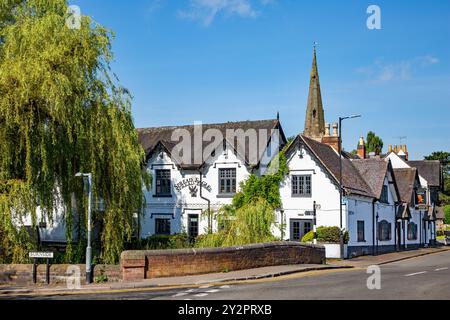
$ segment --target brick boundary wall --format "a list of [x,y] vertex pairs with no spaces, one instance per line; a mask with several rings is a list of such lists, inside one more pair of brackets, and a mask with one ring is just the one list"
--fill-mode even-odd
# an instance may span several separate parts
[[[29,285],[33,283],[32,278],[32,264],[0,264],[0,285],[7,285],[11,284],[24,285]],[[108,282],[115,282],[120,281],[121,277],[120,269],[120,265],[96,265],[94,268],[94,278],[102,274],[102,273],[108,277]],[[64,284],[70,274],[66,274],[70,265],[68,264],[56,264],[54,265],[50,265],[50,285],[59,284]],[[45,260],[42,260],[38,266],[37,273],[37,284],[43,284],[46,280],[46,269]],[[86,264],[82,265],[75,265],[81,268],[80,269],[81,284],[85,284],[86,274]]]
[[141,251],[124,251],[121,255],[121,269],[123,281],[136,281],[145,279],[214,273],[248,269],[269,266],[299,264],[325,264],[325,247],[320,245],[304,244],[293,242],[274,242],[270,243],[256,244],[237,247],[194,249]]

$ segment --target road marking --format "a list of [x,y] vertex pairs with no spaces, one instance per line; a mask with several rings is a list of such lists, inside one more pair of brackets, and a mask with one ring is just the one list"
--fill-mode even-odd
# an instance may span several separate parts
[[206,291],[206,293],[216,293],[220,291],[217,289],[214,289]]
[[419,272],[405,275],[407,277],[418,275],[427,273],[427,271],[421,271],[423,272]]
[[195,291],[195,289],[190,289],[185,291],[186,293],[190,293]]
[[228,289],[231,287],[228,285],[224,285],[219,288],[221,289]]
[[207,293],[199,293],[201,294],[196,294],[195,297],[204,297],[208,295]]
[[447,267],[443,267],[445,268],[440,268],[434,270],[436,271],[441,271],[450,269]]
[[188,295],[190,293],[184,292],[180,292],[182,293],[179,293],[175,295],[172,296],[174,297],[179,297]]

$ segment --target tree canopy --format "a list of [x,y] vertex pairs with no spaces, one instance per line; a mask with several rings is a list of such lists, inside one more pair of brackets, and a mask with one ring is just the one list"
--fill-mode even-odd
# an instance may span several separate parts
[[373,152],[377,155],[381,154],[383,149],[384,144],[382,139],[375,134],[374,132],[370,131],[369,131],[367,135],[366,142],[366,150],[367,154]]
[[128,91],[119,84],[110,67],[113,56],[111,51],[112,33],[83,15],[80,29],[71,29],[66,26],[67,4],[65,0],[0,0],[0,222],[0,230],[4,243],[8,245],[0,254],[2,261],[20,261],[24,259],[22,254],[14,254],[29,246],[22,231],[23,220],[26,215],[31,215],[36,224],[36,204],[40,207],[45,217],[51,220],[58,202],[62,203],[67,230],[67,259],[72,261],[73,223],[75,213],[85,222],[85,200],[81,180],[75,177],[76,172],[90,172],[93,176],[94,203],[102,199],[105,205],[105,211],[98,214],[103,226],[101,233],[103,260],[108,263],[116,262],[126,242],[132,237],[133,213],[140,212],[143,202],[143,184],[148,185],[150,176],[141,168],[145,157],[131,117],[131,97]]
[[430,155],[425,157],[425,160],[437,160],[441,162],[443,168],[444,182],[444,189],[441,194],[440,199],[443,204],[450,205],[450,152],[440,151],[436,151],[438,152],[434,152]]

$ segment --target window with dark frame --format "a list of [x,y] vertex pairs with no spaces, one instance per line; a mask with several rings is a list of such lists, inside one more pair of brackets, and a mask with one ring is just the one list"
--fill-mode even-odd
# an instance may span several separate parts
[[219,194],[222,194],[226,195],[230,194],[231,195],[236,193],[236,184],[237,186],[236,177],[236,169],[232,168],[228,168],[226,169],[219,169]]
[[357,221],[357,232],[358,242],[365,242],[365,222],[363,221]]
[[295,241],[300,241],[300,222],[298,221],[294,221],[293,224],[292,228],[293,234],[292,239]]
[[387,185],[383,185],[382,192],[380,200],[380,202],[385,203],[389,203],[388,196],[388,187]]
[[385,220],[383,220],[378,223],[378,237],[379,241],[388,241],[392,239],[391,234],[391,223],[390,223]]
[[293,175],[292,178],[292,196],[297,197],[311,197],[312,195],[312,176],[310,175]]
[[171,171],[169,170],[163,169],[159,169],[155,171],[156,175],[156,191],[155,195],[158,196],[171,196]]
[[407,229],[408,240],[417,240],[417,228],[418,230],[417,224],[413,223],[415,222],[411,222],[409,223],[408,224],[408,231]]
[[199,227],[199,216],[197,215],[189,215],[188,217],[189,221],[189,225],[188,226],[189,230],[188,232],[189,236],[191,239],[195,239],[198,235]]
[[311,231],[312,229],[312,223],[310,222],[306,222],[304,223],[304,227],[303,234],[305,235]]
[[156,218],[155,221],[155,234],[158,235],[170,235],[171,233],[171,222],[169,218]]

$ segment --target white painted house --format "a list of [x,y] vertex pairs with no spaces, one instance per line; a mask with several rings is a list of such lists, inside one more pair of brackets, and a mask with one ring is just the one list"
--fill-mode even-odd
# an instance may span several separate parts
[[[234,195],[239,191],[240,183],[245,181],[251,173],[259,175],[264,172],[271,159],[278,154],[281,148],[287,142],[279,121],[275,120],[234,122],[230,123],[204,125],[198,128],[198,133],[202,138],[198,144],[194,141],[189,141],[186,148],[192,146],[193,156],[185,158],[183,163],[174,153],[175,144],[172,140],[172,133],[178,130],[186,130],[187,136],[193,136],[197,126],[170,127],[143,129],[139,130],[139,138],[147,153],[147,167],[153,178],[152,190],[146,194],[146,203],[145,214],[141,222],[141,238],[156,234],[171,234],[185,232],[191,237],[206,233],[209,229],[213,231],[217,229],[217,224],[212,217],[223,205],[230,204]],[[207,147],[212,139],[206,138],[212,130],[216,130],[217,136],[223,137],[211,148]],[[235,138],[226,137],[228,132],[240,133],[246,137],[241,145]],[[260,145],[255,157],[251,155],[253,145]],[[195,163],[194,154],[203,154],[204,158]]]

